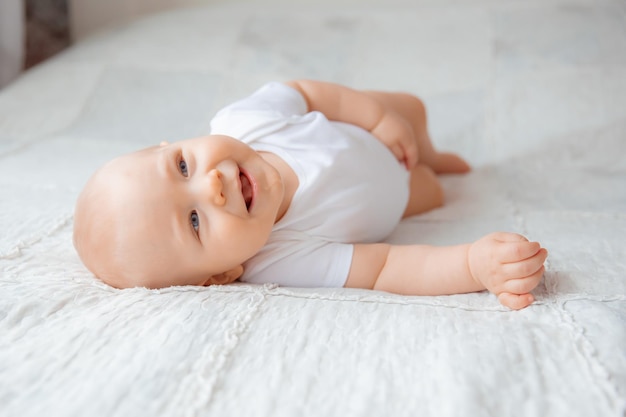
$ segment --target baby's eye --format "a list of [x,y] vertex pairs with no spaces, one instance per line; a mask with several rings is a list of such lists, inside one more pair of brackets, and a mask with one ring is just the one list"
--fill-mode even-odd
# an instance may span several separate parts
[[190,217],[190,221],[192,226],[196,232],[196,234],[199,230],[199,217],[196,211],[192,211]]
[[188,173],[187,164],[184,159],[181,158],[178,163],[179,169],[182,175],[186,177],[188,176]]

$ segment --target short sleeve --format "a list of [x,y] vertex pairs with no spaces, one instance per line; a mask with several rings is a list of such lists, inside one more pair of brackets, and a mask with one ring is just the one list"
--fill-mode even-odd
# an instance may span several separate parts
[[303,96],[296,90],[282,83],[272,82],[261,87],[251,95],[235,102],[219,111],[211,121],[211,134],[221,134],[237,138],[248,143],[256,137],[260,137],[279,129],[287,124],[290,118],[305,115],[307,111],[307,103]]
[[354,246],[350,244],[333,242],[309,237],[304,239],[285,239],[284,233],[278,232],[262,250],[244,265],[244,274],[240,281],[259,284],[266,283],[275,283],[283,286],[312,288],[317,287],[343,287],[347,279],[351,265]]

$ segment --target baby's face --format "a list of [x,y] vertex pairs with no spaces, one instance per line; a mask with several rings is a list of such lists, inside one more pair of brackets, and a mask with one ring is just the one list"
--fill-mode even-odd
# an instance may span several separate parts
[[210,279],[228,271],[235,271],[227,281],[235,280],[241,273],[241,265],[259,251],[267,241],[283,198],[284,190],[282,180],[277,170],[263,159],[261,155],[242,142],[226,136],[210,136],[161,145],[122,157],[111,166],[116,172],[107,179],[117,194],[123,198],[123,210],[117,210],[122,219],[124,237],[132,246],[138,262],[147,270],[154,269],[140,285],[155,288],[177,285],[205,285],[222,282]]

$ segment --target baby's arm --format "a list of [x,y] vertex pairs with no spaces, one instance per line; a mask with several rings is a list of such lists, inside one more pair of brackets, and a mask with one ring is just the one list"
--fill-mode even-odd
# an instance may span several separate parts
[[530,293],[539,283],[543,274],[547,251],[536,242],[530,242],[522,236],[512,233],[494,233],[484,237],[473,243],[455,246],[441,247],[422,245],[399,246],[384,244],[355,244],[353,259],[346,287],[364,288],[373,289],[408,295],[442,295],[480,291],[486,289],[495,294],[503,305],[513,309],[521,309],[531,304],[534,299]]
[[414,135],[413,129],[407,120],[397,113],[391,110],[372,95],[343,86],[326,82],[307,80],[288,81],[286,84],[299,91],[306,100],[309,111],[318,111],[322,113],[330,120],[353,124],[369,131],[389,148],[399,161],[403,162],[408,169],[414,168],[418,159],[418,147]]

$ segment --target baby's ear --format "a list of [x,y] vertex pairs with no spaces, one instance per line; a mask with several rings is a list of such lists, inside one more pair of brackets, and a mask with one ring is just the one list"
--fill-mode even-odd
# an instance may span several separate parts
[[221,285],[228,284],[233,282],[240,277],[243,273],[243,265],[238,265],[230,270],[220,274],[214,275],[207,280],[204,284],[204,286],[213,285]]

